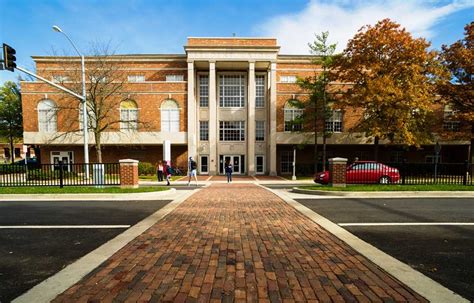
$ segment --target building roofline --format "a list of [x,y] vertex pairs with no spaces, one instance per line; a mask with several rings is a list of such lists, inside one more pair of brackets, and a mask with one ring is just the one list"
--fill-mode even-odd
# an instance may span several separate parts
[[[141,61],[165,59],[179,60],[183,60],[185,61],[187,57],[186,54],[121,54],[119,55],[114,55],[104,56],[113,61],[118,60],[130,61],[137,60]],[[67,60],[80,60],[80,57],[76,56],[30,56],[35,62],[42,61],[58,61]],[[97,56],[85,56],[85,60],[94,60]]]
[[240,37],[236,36],[228,37],[202,37],[190,36],[192,37],[187,37],[187,39],[225,39],[248,39],[261,40],[265,40],[272,39],[277,40],[277,38],[273,37]]

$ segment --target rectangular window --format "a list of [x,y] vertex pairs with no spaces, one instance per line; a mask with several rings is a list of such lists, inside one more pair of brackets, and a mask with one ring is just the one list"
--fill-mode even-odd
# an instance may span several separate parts
[[263,75],[256,75],[255,79],[256,83],[256,101],[255,105],[257,108],[261,108],[265,107],[265,81],[265,76]]
[[209,172],[208,169],[208,157],[207,155],[203,155],[201,156],[200,157],[200,172],[201,174],[205,174]]
[[259,174],[264,174],[265,170],[264,160],[264,156],[262,155],[257,155],[256,158],[256,173]]
[[256,141],[265,141],[265,121],[256,121],[256,129],[255,133],[256,137]]
[[244,75],[219,75],[219,107],[245,107],[245,92],[246,88],[245,79]]
[[200,107],[208,107],[209,95],[209,76],[207,75],[199,75],[199,103]]
[[107,77],[103,76],[91,76],[91,82],[96,83],[106,83],[107,81]]
[[164,132],[179,132],[179,109],[162,109],[161,112],[161,131]]
[[280,76],[280,82],[283,83],[296,83],[297,79],[297,77],[292,75],[291,76],[287,75],[285,76]]
[[327,120],[325,124],[325,131],[328,132],[335,132],[337,133],[342,132],[342,122],[343,124],[342,117],[342,111],[340,110],[333,110],[331,115]]
[[120,125],[120,131],[137,130],[138,128],[138,109],[120,109],[120,114],[121,118]]
[[200,121],[200,141],[208,141],[209,139],[209,125],[208,121]]
[[282,174],[288,173],[292,173],[293,163],[293,152],[291,151],[283,151],[281,152],[280,165],[280,169]]
[[39,131],[42,132],[56,132],[57,128],[57,117],[56,110],[54,109],[39,109],[38,112]]
[[220,141],[245,141],[245,122],[243,121],[220,121],[219,137]]
[[166,75],[166,82],[179,82],[184,81],[184,75]]
[[302,116],[303,114],[303,110],[301,109],[287,108],[288,109],[284,109],[284,128],[285,132],[300,131],[302,130],[302,122],[297,120],[299,120]]
[[69,81],[69,77],[68,76],[58,75],[53,75],[52,80],[52,81],[56,83],[60,83],[64,82]]
[[145,82],[145,76],[143,75],[129,75],[128,78],[128,82]]
[[444,113],[443,130],[448,131],[459,131],[460,129],[460,121],[456,121],[455,119],[456,111],[452,109],[450,105],[446,105],[444,109]]

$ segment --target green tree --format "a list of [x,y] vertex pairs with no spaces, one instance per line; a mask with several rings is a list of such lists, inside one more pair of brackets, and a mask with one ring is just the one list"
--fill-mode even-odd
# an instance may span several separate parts
[[474,21],[465,26],[465,35],[463,39],[456,42],[449,46],[443,45],[441,57],[443,64],[450,72],[451,78],[439,85],[439,91],[442,96],[452,107],[457,113],[457,118],[471,126],[470,142],[470,162],[474,161],[474,151],[473,147],[474,143]]
[[384,19],[373,26],[368,25],[361,28],[357,34],[350,40],[342,55],[335,62],[335,72],[338,80],[351,85],[342,93],[344,106],[363,109],[364,115],[353,129],[354,131],[365,132],[366,136],[374,138],[375,148],[374,158],[378,161],[378,146],[379,140],[387,140],[392,143],[416,146],[432,142],[432,133],[428,123],[432,120],[433,110],[433,104],[437,102],[436,89],[436,81],[445,74],[439,61],[437,52],[427,50],[430,45],[424,38],[415,38],[398,24],[388,19]]
[[20,89],[15,82],[7,81],[0,88],[0,138],[4,138],[8,140],[10,146],[11,162],[14,163],[15,159],[14,144],[22,139],[23,135],[22,110]]
[[318,142],[317,142],[320,125],[322,125],[323,146],[322,155],[322,161],[323,171],[326,170],[326,143],[327,137],[331,134],[325,128],[326,121],[332,109],[328,106],[333,100],[332,95],[329,90],[330,80],[330,69],[333,63],[334,55],[336,44],[328,44],[329,32],[323,32],[319,35],[315,35],[316,39],[312,43],[308,43],[311,53],[316,56],[313,63],[321,66],[322,70],[311,77],[307,77],[298,81],[300,87],[310,92],[309,98],[300,102],[302,106],[305,110],[302,117],[304,125],[312,125],[312,130],[314,133],[314,169],[316,173],[318,169]]

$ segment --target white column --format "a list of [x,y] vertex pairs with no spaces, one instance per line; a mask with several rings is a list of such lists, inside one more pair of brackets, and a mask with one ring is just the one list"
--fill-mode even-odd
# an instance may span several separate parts
[[276,146],[277,146],[276,142],[277,126],[277,114],[276,107],[277,103],[276,78],[276,62],[271,62],[270,77],[270,120],[269,143],[269,163],[270,165],[269,174],[273,176],[277,174],[277,150]]
[[256,138],[255,130],[256,126],[255,113],[256,92],[255,75],[255,62],[249,61],[248,82],[248,86],[247,119],[247,163],[248,175],[255,175],[255,144]]
[[192,156],[194,158],[196,157],[197,147],[196,135],[197,131],[196,124],[197,126],[196,117],[195,87],[194,82],[195,77],[194,68],[194,61],[188,61],[188,77],[187,81],[188,85],[187,90],[188,95],[187,96],[187,109],[188,113],[187,117],[188,117],[187,125],[188,157]]
[[217,146],[218,145],[217,138],[217,130],[218,132],[217,123],[217,114],[216,81],[216,76],[215,61],[209,61],[209,92],[208,96],[209,108],[209,148],[210,152],[209,167],[209,175],[216,175],[218,171]]

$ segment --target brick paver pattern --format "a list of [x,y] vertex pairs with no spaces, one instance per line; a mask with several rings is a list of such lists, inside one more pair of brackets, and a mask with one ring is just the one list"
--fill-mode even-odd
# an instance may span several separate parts
[[131,242],[78,283],[56,298],[54,302],[153,302],[162,301],[185,302],[319,302],[425,302],[423,298],[396,280],[341,241],[287,204],[271,192],[252,184],[214,184],[209,187],[198,191],[167,216]]

